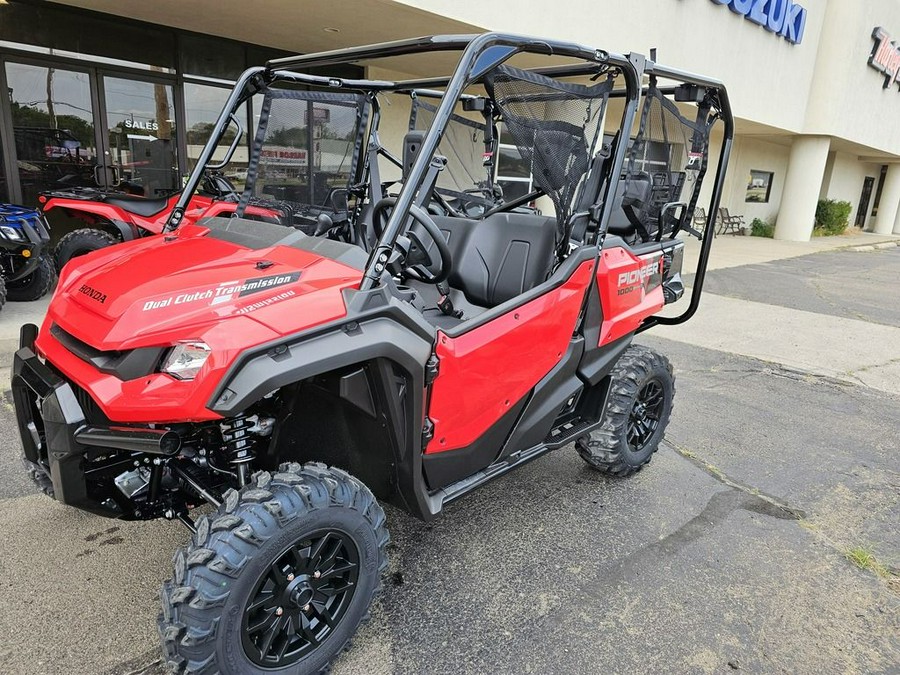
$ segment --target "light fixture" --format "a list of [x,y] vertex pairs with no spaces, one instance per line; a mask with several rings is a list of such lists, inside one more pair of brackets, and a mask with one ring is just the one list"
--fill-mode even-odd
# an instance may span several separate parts
[[333,33],[339,33],[341,32],[339,28],[331,27],[324,27],[323,30],[324,32]]

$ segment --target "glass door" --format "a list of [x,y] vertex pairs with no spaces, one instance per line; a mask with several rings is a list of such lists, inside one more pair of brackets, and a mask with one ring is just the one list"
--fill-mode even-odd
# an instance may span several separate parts
[[107,172],[114,175],[117,189],[128,193],[151,198],[167,196],[181,189],[177,159],[177,142],[173,88],[171,84],[106,75],[102,77],[105,108],[106,138],[108,145],[104,152],[107,165],[114,168],[115,172]]
[[31,206],[37,205],[38,194],[43,191],[68,189],[74,187],[96,187],[94,169],[97,163],[97,140],[90,72],[25,63],[7,62],[5,67],[14,137],[15,164],[22,193],[22,203]]

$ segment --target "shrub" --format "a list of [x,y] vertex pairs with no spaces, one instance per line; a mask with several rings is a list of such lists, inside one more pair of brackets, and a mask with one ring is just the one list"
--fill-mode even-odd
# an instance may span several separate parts
[[755,218],[751,223],[751,229],[750,234],[751,236],[773,238],[775,225],[759,218]]
[[852,205],[846,201],[839,201],[828,199],[824,199],[818,201],[814,229],[814,234],[821,236],[838,235],[844,232],[849,222],[849,217],[852,210]]

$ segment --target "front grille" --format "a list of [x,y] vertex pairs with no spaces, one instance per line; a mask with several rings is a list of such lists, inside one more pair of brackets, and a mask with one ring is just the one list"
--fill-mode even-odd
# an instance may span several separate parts
[[53,323],[50,329],[51,335],[70,352],[79,358],[91,364],[101,372],[114,375],[124,381],[130,380],[145,376],[156,371],[167,348],[163,347],[150,347],[121,351],[110,350],[106,351],[100,350],[80,340],[63,329],[58,324]]
[[88,392],[70,379],[51,363],[48,361],[44,364],[57,375],[69,384],[79,405],[84,413],[85,420],[88,424],[97,425],[106,425],[111,422],[96,402]]

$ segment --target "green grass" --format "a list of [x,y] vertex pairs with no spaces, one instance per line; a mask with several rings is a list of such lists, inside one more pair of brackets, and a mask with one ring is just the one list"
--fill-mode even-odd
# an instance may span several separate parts
[[880,562],[872,551],[863,546],[856,546],[845,552],[846,557],[855,565],[861,569],[871,571],[884,578],[889,578],[894,576],[891,571]]

